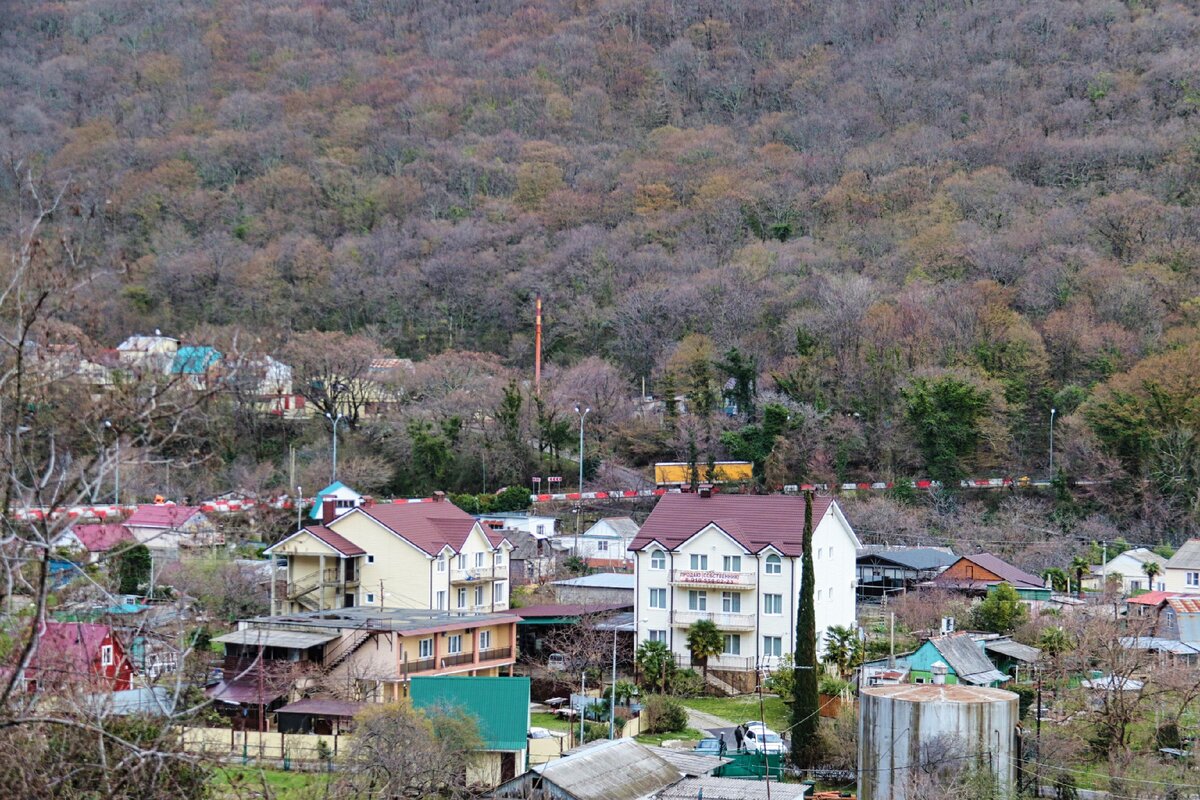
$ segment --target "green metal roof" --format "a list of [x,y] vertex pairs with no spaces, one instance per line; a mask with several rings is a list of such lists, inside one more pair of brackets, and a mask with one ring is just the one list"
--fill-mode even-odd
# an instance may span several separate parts
[[485,750],[518,751],[526,748],[529,725],[530,677],[473,677],[467,676],[415,677],[411,679],[410,695],[414,708],[458,707],[478,720],[479,731]]

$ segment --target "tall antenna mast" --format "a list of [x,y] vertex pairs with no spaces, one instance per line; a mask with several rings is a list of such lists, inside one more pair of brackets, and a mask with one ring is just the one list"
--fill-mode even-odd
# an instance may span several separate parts
[[540,387],[542,352],[542,301],[539,293],[536,297],[535,340],[535,394],[540,397]]

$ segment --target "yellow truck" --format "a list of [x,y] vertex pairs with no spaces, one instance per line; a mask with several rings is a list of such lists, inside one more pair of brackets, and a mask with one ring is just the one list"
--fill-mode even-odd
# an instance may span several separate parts
[[[751,462],[739,461],[724,461],[715,463],[712,476],[709,475],[709,467],[707,463],[697,463],[695,466],[697,474],[697,483],[723,484],[732,483],[749,482],[753,480]],[[658,487],[670,487],[687,486],[692,483],[691,466],[686,462],[661,462],[655,464],[655,482]]]

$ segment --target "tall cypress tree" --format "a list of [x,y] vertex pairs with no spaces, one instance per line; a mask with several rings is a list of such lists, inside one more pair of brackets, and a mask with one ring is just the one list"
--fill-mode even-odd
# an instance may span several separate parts
[[814,604],[814,585],[815,579],[812,552],[813,525],[812,516],[813,494],[805,491],[805,517],[802,544],[802,570],[795,638],[794,677],[794,696],[791,719],[791,751],[794,764],[799,767],[811,766],[817,752],[817,737],[819,718],[815,611]]

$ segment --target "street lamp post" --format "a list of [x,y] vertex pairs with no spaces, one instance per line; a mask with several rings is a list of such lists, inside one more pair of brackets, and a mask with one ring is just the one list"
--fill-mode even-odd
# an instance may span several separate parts
[[335,417],[329,411],[325,415],[332,423],[332,472],[331,483],[336,482],[337,478],[337,469],[338,423],[346,417],[340,413]]
[[1051,407],[1050,416],[1049,443],[1049,463],[1050,479],[1053,480],[1054,474],[1054,421],[1056,413],[1056,409]]
[[583,486],[584,472],[584,424],[585,418],[590,411],[590,407],[581,408],[578,404],[574,408],[575,412],[579,415],[580,427],[578,458],[579,467],[578,490],[580,494],[580,499],[576,509],[576,526],[574,555],[578,558],[579,552],[578,548],[581,520]]

